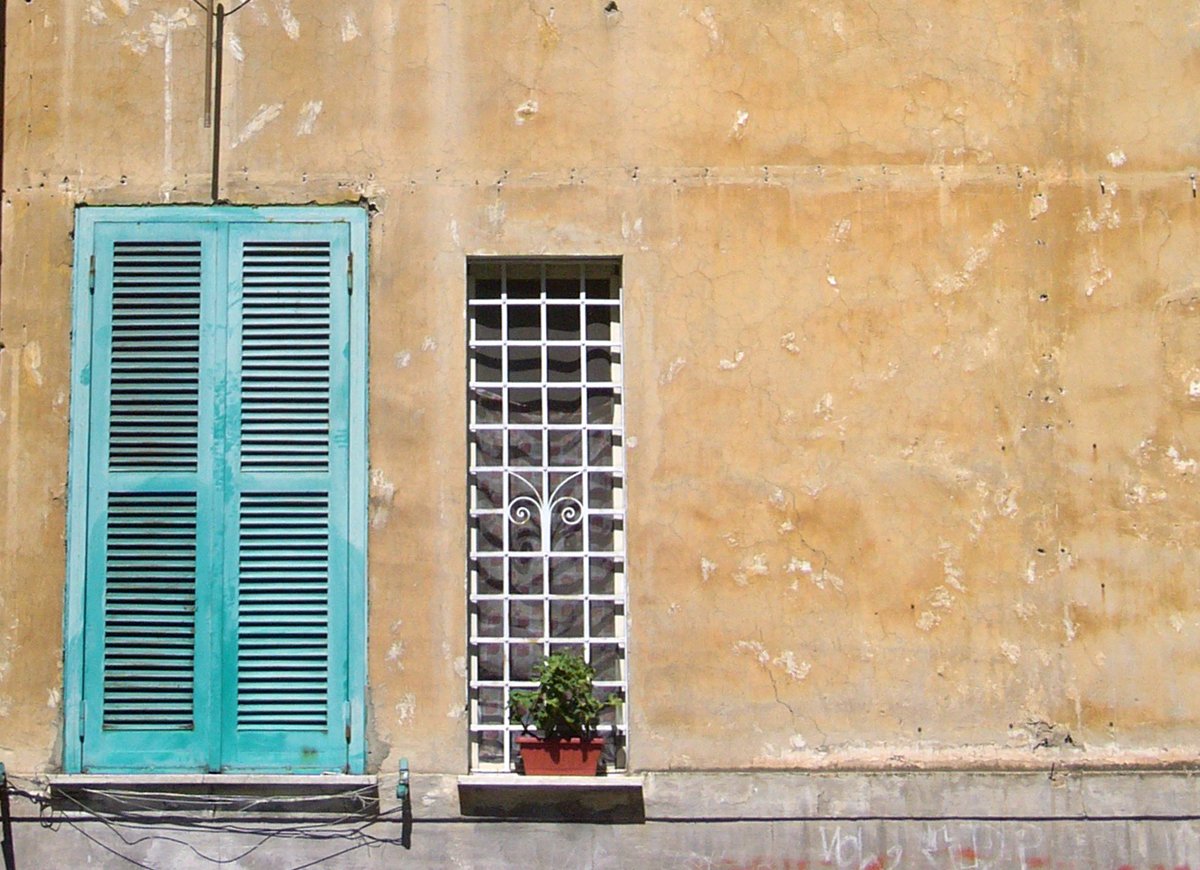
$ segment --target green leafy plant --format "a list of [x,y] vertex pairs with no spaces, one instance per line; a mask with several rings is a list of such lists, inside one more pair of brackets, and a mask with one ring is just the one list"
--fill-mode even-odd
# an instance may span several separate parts
[[613,695],[601,700],[595,696],[593,686],[595,671],[581,656],[571,653],[555,653],[545,658],[534,670],[540,686],[535,690],[515,690],[511,692],[508,707],[511,722],[522,724],[525,733],[530,733],[532,724],[544,739],[592,738],[599,721],[599,714],[606,707],[615,705],[617,699]]

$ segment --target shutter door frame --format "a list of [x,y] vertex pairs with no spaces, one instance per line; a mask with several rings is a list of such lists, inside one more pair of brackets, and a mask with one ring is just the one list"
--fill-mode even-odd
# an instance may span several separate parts
[[[97,236],[134,225],[166,224],[227,237],[231,224],[308,224],[348,227],[350,266],[347,342],[349,396],[344,399],[348,428],[344,539],[345,574],[343,659],[346,720],[339,714],[334,721],[345,752],[336,768],[359,774],[365,770],[365,708],[367,612],[366,569],[367,517],[367,271],[368,221],[365,209],[351,206],[253,207],[225,206],[86,206],[77,208],[72,286],[72,366],[67,521],[67,574],[64,617],[64,769],[71,773],[84,771],[163,773],[194,769],[194,755],[183,764],[174,748],[164,748],[158,732],[132,742],[117,735],[99,757],[94,742],[101,715],[89,693],[94,668],[103,666],[93,650],[96,598],[102,594],[100,584],[86,582],[89,563],[98,558],[92,532],[107,494],[93,491],[92,405],[103,400],[94,387],[97,304],[90,289]],[[227,474],[215,474],[213,487],[198,487],[197,526],[208,529],[209,543],[198,545],[197,560],[220,559],[236,550],[237,537],[229,538]],[[206,728],[208,770],[231,769],[229,748],[222,748],[224,724],[236,716],[235,709],[224,712],[214,693]],[[204,292],[217,323],[211,325],[202,314],[202,346],[211,333],[223,338],[227,293]],[[201,377],[212,383],[212,392],[201,389],[201,410],[222,392],[229,376],[202,366]],[[280,772],[309,772],[286,761],[258,762],[235,769]],[[203,620],[214,632],[221,632],[227,606],[213,608],[213,618],[202,620],[197,600],[197,629]],[[213,275],[228,275],[227,246],[217,242]],[[213,424],[214,462],[230,439],[221,435],[222,420]],[[209,666],[211,692],[216,693],[228,666]],[[333,262],[333,274],[345,277],[346,267]],[[348,745],[341,733],[344,724],[351,726]]]

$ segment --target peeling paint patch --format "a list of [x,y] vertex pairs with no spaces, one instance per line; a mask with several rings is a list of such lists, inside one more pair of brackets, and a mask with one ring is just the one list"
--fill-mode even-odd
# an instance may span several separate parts
[[941,617],[930,611],[923,611],[916,620],[916,625],[918,629],[925,632],[929,632],[941,622]]
[[765,553],[754,554],[750,559],[745,560],[733,576],[734,581],[740,586],[747,586],[753,578],[767,575],[770,571]]
[[410,365],[412,358],[412,352],[405,350],[399,352],[394,355],[394,364],[397,369],[402,369]]
[[1076,636],[1078,627],[1077,623],[1073,620],[1070,603],[1065,603],[1063,610],[1063,623],[1067,643],[1072,642]]
[[262,105],[251,119],[242,129],[231,144],[231,148],[236,148],[248,141],[263,130],[267,125],[278,118],[282,113],[284,104],[280,103]]
[[395,665],[396,670],[400,671],[404,670],[403,658],[405,647],[402,640],[397,640],[390,647],[386,655],[386,659]]
[[228,46],[230,53],[237,62],[244,62],[245,58],[245,50],[236,34],[230,34]]
[[372,469],[370,477],[369,510],[371,528],[379,528],[385,525],[389,518],[391,509],[394,504],[396,489],[395,485],[386,477],[381,469]]
[[1001,641],[1000,646],[1001,652],[1008,661],[1013,664],[1017,664],[1021,657],[1021,649],[1017,644],[1006,641]]
[[1045,193],[1037,193],[1031,199],[1029,207],[1029,214],[1030,220],[1037,220],[1038,217],[1048,211],[1048,198]]
[[459,656],[454,659],[453,665],[453,669],[457,677],[465,679],[468,673],[467,659],[463,656]]
[[1107,159],[1110,165],[1114,168],[1118,168],[1122,166],[1126,163],[1127,159],[1125,154],[1121,148],[1117,147],[1107,155]]
[[1200,464],[1194,459],[1185,459],[1180,453],[1176,447],[1172,445],[1167,449],[1166,454],[1176,472],[1186,475],[1189,474],[1195,474],[1200,468]]
[[44,377],[41,371],[42,358],[40,344],[36,341],[30,341],[23,348],[21,354],[21,361],[28,376],[36,386],[42,386],[44,382]]
[[664,385],[672,382],[681,369],[686,365],[686,360],[682,357],[676,357],[669,365],[666,371],[661,374],[659,380],[660,384]]
[[831,393],[826,393],[818,400],[813,409],[813,414],[826,420],[831,420],[834,399]]
[[317,119],[321,112],[323,107],[323,101],[308,101],[302,106],[297,124],[296,131],[296,136],[307,136],[313,133]]
[[342,19],[340,30],[340,35],[342,42],[350,42],[360,36],[360,32],[354,11],[349,9]]
[[626,241],[641,242],[644,235],[644,227],[643,218],[637,217],[631,221],[627,213],[622,212],[621,223],[621,230],[622,238]]
[[421,350],[425,352],[432,352],[437,350],[438,346],[436,339],[432,336],[425,336],[422,343]]
[[1106,200],[1098,212],[1094,216],[1090,207],[1085,207],[1077,222],[1077,231],[1084,232],[1097,233],[1104,229],[1117,229],[1121,224],[1120,212],[1114,209],[1110,200]]
[[718,48],[722,42],[720,31],[717,25],[715,13],[711,6],[706,6],[697,16],[696,20],[708,30],[709,40],[712,48]]
[[842,218],[833,226],[830,232],[830,242],[839,243],[845,242],[848,238],[853,224],[849,218]]
[[780,342],[780,346],[789,353],[796,354],[800,352],[801,346],[796,341],[796,333],[792,331],[781,336]]
[[101,0],[90,0],[84,12],[85,20],[94,25],[102,24],[108,20],[107,14],[103,7]]
[[1085,295],[1090,298],[1095,291],[1111,281],[1113,274],[1111,269],[1104,266],[1100,259],[1098,250],[1092,249],[1090,257],[1090,269],[1089,276],[1085,284]]
[[744,137],[749,118],[749,113],[744,110],[738,110],[735,115],[735,119],[730,132],[730,138],[740,141]]
[[281,24],[289,38],[294,41],[299,39],[300,35],[300,24],[293,13],[291,7],[291,0],[275,0],[275,8]]
[[732,648],[735,653],[749,655],[754,658],[756,662],[764,667],[774,666],[781,667],[793,682],[799,682],[805,679],[811,671],[811,664],[806,661],[797,660],[795,653],[790,650],[783,650],[778,656],[773,657],[769,650],[759,641],[743,640],[735,643]]
[[169,15],[155,13],[147,26],[130,31],[122,35],[122,44],[138,55],[145,55],[151,45],[163,49],[170,32],[196,24],[196,19],[191,8],[182,7]]
[[718,564],[703,556],[700,560],[700,568],[702,580],[706,582],[710,581],[718,568]]
[[728,359],[720,359],[718,366],[721,370],[734,370],[739,366],[745,357],[745,352],[739,349],[732,360]]
[[414,693],[406,693],[396,705],[395,708],[398,724],[402,725],[406,725],[411,723],[415,716],[416,708],[416,699]]
[[539,102],[535,99],[528,99],[515,108],[514,113],[515,123],[519,126],[523,125],[529,120],[536,116],[539,110]]
[[935,286],[939,293],[947,295],[961,291],[969,285],[973,279],[975,272],[987,262],[996,244],[1008,228],[1003,220],[998,220],[993,223],[989,236],[979,245],[971,249],[961,268],[954,274],[938,281]]

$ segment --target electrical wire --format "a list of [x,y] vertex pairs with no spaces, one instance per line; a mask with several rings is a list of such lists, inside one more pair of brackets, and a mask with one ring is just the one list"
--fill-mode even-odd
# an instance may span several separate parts
[[[158,870],[94,836],[81,826],[83,822],[99,822],[129,850],[150,842],[168,842],[187,849],[203,861],[218,866],[238,863],[273,840],[346,841],[349,845],[323,857],[300,865],[291,870],[304,870],[356,850],[391,845],[409,846],[406,837],[377,836],[367,830],[376,825],[397,822],[396,813],[407,823],[403,806],[383,811],[365,820],[358,814],[342,814],[263,830],[271,822],[260,815],[254,819],[255,808],[264,804],[296,804],[320,799],[313,796],[261,797],[247,801],[246,796],[189,794],[184,792],[82,789],[77,793],[94,795],[117,803],[119,809],[101,814],[71,793],[59,791],[58,796],[77,807],[73,818],[52,806],[52,799],[44,790],[48,783],[20,778],[29,788],[13,784],[10,776],[9,791],[38,805],[42,827],[56,831],[64,824],[100,848],[142,870]],[[221,858],[209,855],[186,840],[167,833],[220,833],[260,838],[235,857]],[[178,809],[185,813],[203,810],[251,816],[247,820],[193,818],[185,815],[163,820],[163,810]],[[346,791],[342,796],[352,799],[374,800],[375,785]],[[124,834],[121,828],[155,832],[140,836]]]

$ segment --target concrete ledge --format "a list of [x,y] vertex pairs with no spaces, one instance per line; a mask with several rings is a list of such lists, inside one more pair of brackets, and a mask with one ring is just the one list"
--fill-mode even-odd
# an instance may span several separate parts
[[478,775],[459,777],[457,785],[462,816],[525,820],[636,824],[646,820],[642,777],[633,776],[575,777],[541,776],[527,776],[512,774]]
[[65,810],[80,809],[103,814],[150,814],[157,818],[170,814],[235,812],[239,814],[334,813],[345,815],[372,815],[378,811],[379,801],[377,777],[344,775],[178,774],[74,774],[48,776],[48,788],[53,807]]

